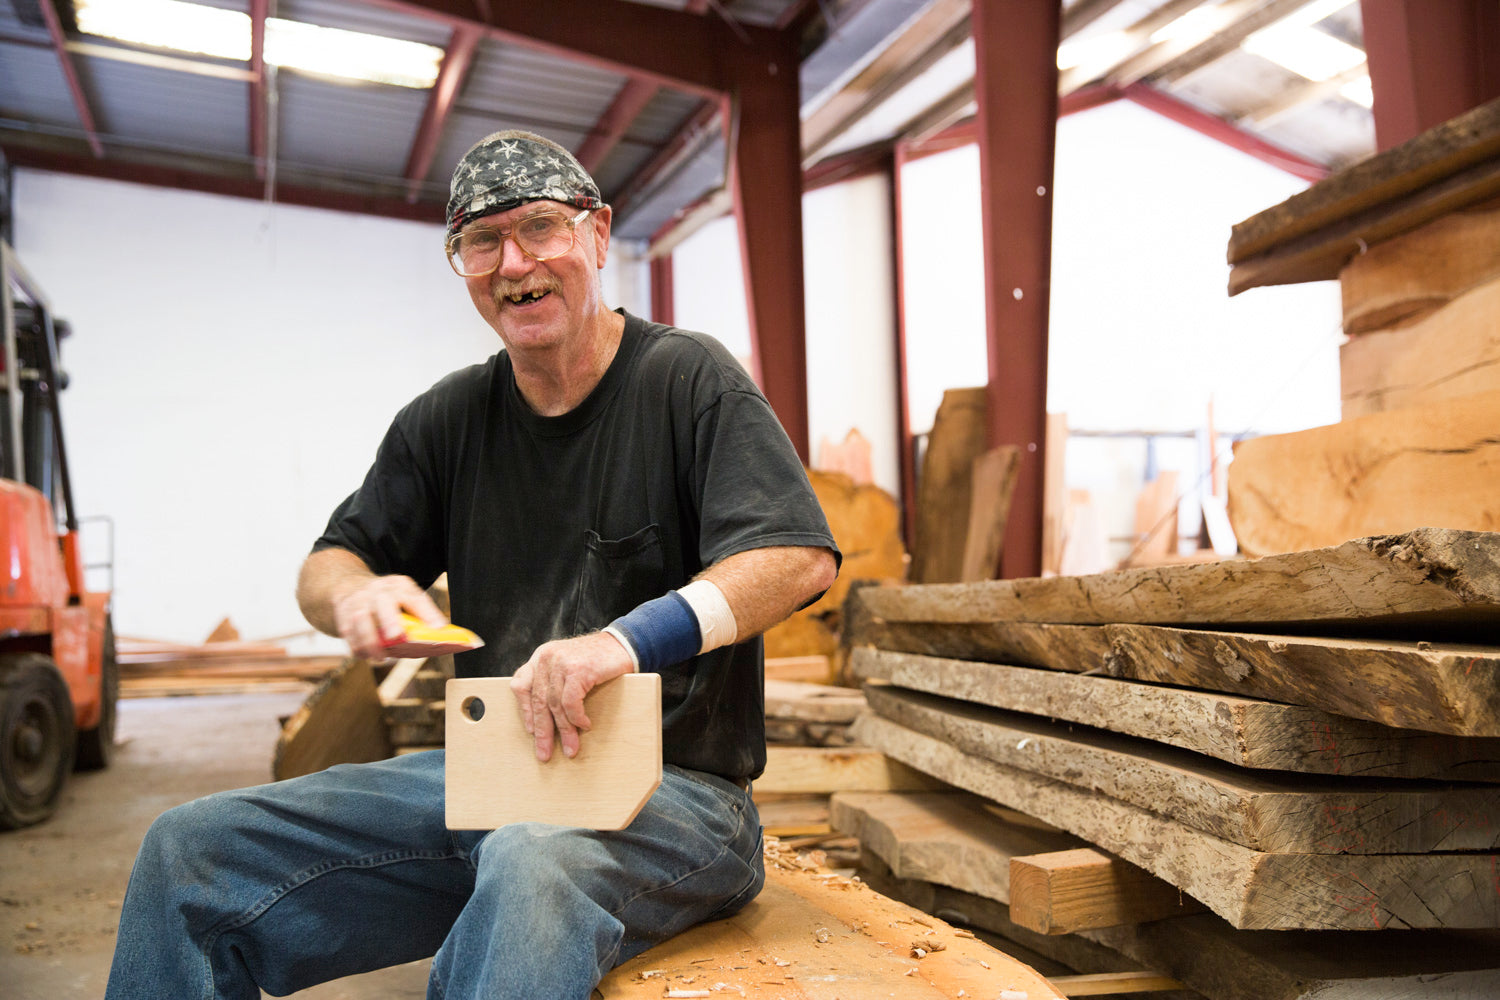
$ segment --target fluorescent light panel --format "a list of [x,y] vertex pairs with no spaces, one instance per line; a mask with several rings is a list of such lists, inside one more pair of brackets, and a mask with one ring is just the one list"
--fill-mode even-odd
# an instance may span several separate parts
[[[391,84],[419,89],[432,87],[444,52],[436,46],[275,18],[266,19],[265,58],[271,65],[326,76]],[[131,43],[247,62],[251,54],[251,19],[244,13],[173,0],[77,0],[76,15],[80,31]]]

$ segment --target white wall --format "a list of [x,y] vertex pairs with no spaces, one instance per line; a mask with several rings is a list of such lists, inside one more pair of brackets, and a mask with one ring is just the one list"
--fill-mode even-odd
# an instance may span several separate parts
[[[80,514],[108,514],[115,522],[115,621],[120,634],[197,642],[225,615],[250,639],[306,629],[292,596],[297,567],[337,502],[358,484],[390,419],[399,406],[449,370],[491,355],[499,342],[479,318],[441,253],[441,227],[23,170],[16,176],[16,246],[21,259],[74,331],[61,353],[72,383],[63,396],[64,426]],[[85,536],[87,559],[103,559],[102,534],[91,528]]]

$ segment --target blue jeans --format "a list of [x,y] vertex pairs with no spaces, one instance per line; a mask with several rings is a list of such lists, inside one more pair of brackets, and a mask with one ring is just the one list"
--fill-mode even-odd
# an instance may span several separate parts
[[718,777],[665,766],[662,784],[628,829],[612,833],[523,822],[492,831],[449,831],[444,827],[443,750],[367,764],[343,765],[305,777],[209,796],[163,813],[145,836],[125,897],[106,1000],[182,1000],[285,995],[324,981],[435,955],[427,997],[584,1000],[610,968],[697,923],[730,915],[754,898],[763,884],[759,818],[748,792]]

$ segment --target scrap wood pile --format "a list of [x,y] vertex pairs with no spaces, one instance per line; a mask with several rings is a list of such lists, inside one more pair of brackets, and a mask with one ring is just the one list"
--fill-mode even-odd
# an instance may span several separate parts
[[201,645],[122,637],[116,638],[116,660],[119,665],[122,697],[238,693],[248,691],[303,690],[335,671],[345,658],[337,656],[291,656],[280,641],[243,641],[228,619],[223,620]]
[[833,796],[833,824],[862,843],[867,877],[911,902],[957,914],[1061,961],[1132,961],[1172,976],[1212,1000],[1269,1000],[1338,987],[1364,998],[1424,996],[1413,984],[1441,981],[1453,996],[1500,996],[1500,637],[1500,534],[1426,529],[1254,560],[1123,570],[1090,576],[860,589],[852,669],[864,680],[871,710],[853,730],[858,741],[948,787],[944,793]]

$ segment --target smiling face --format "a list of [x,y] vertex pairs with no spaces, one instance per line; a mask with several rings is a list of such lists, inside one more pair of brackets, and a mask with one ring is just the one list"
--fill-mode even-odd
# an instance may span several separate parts
[[[591,211],[575,228],[573,244],[565,254],[542,262],[527,256],[511,238],[504,239],[500,264],[492,274],[464,279],[476,308],[515,357],[533,356],[577,342],[606,309],[603,300],[599,270],[604,265],[608,248],[611,213],[607,206]],[[487,227],[509,233],[530,217],[549,212],[574,217],[579,209],[558,202],[533,201],[504,212],[482,217],[464,226],[464,231]]]

